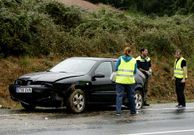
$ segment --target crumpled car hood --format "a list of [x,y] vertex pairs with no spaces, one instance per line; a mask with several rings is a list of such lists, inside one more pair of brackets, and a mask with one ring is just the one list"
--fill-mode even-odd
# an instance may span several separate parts
[[26,74],[18,78],[21,79],[36,81],[40,81],[51,82],[55,82],[55,81],[67,78],[82,76],[85,74],[79,73],[67,73],[51,72],[39,72],[35,73],[32,73]]

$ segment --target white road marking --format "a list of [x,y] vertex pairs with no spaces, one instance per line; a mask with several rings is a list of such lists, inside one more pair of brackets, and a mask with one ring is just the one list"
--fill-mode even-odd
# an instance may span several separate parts
[[163,134],[176,133],[181,133],[190,132],[194,132],[194,129],[189,129],[187,130],[180,130],[168,131],[154,132],[141,133],[127,134],[121,134],[124,135],[152,135]]

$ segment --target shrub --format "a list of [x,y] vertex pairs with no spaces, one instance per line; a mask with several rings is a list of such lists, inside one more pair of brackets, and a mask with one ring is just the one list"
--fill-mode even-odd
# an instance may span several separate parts
[[[114,55],[115,54],[118,52],[120,52],[125,44],[125,40],[122,36],[124,35],[120,35],[113,33],[109,33],[106,32],[102,33],[98,35],[94,38],[93,39],[92,41],[93,43],[92,47],[94,52],[101,53],[109,53]],[[116,37],[118,38],[115,38]]]
[[22,55],[41,56],[54,55],[75,56],[73,55],[89,56],[108,53],[114,54],[121,51],[125,43],[132,44],[134,49],[138,49],[142,47],[147,47],[152,54],[168,55],[172,55],[175,49],[179,48],[185,51],[185,53],[190,51],[194,42],[193,34],[194,32],[193,22],[192,16],[186,18],[185,16],[178,15],[171,17],[146,16],[137,14],[135,15],[129,15],[122,12],[111,11],[103,9],[95,12],[83,12],[77,8],[71,7],[67,7],[62,4],[55,1],[45,0],[12,0],[6,1],[0,1],[1,10],[0,8],[0,56],[7,56],[13,55],[18,56]]
[[49,15],[50,15],[52,19],[53,19],[55,23],[62,26],[66,29],[68,29],[73,28],[77,26],[81,23],[82,19],[81,17],[81,13],[79,9],[74,7],[66,7],[61,3],[55,2],[51,2],[46,5],[45,12]]
[[[18,4],[17,10],[13,12],[13,8],[6,8],[8,6],[4,6],[5,8],[2,8],[0,14],[0,32],[1,30],[0,37],[1,37],[0,44],[0,55],[6,57],[12,55],[18,56],[23,55],[34,55],[38,56],[43,55],[49,55],[56,44],[56,40],[62,40],[59,38],[63,38],[63,34],[61,34],[60,29],[60,27],[53,23],[52,19],[49,18],[46,14],[40,13],[36,9],[35,11],[24,8],[25,6],[28,7],[27,5],[31,3],[30,1],[23,1],[23,3],[20,3],[21,7]],[[57,37],[58,38],[54,39],[53,38]]]
[[37,55],[41,54],[42,55],[46,55],[50,52],[48,44],[43,44],[46,43],[51,42],[52,44],[52,39],[48,37],[51,33],[49,32],[56,33],[56,28],[54,25],[46,16],[32,12],[23,12],[19,14],[14,13],[7,10],[3,11],[5,12],[1,12],[0,17],[0,32],[1,30],[0,36],[2,40],[0,40],[1,47],[0,52],[4,54],[4,56],[15,55],[17,56],[22,55],[28,54],[33,55]]
[[166,56],[174,54],[175,48],[175,46],[174,45],[170,43],[169,39],[164,35],[162,35],[156,32],[152,33],[146,33],[148,32],[144,33],[143,34],[143,35],[139,37],[138,41],[137,41],[139,46],[137,47],[141,48],[144,47],[149,49],[151,54],[154,55],[158,56],[159,54],[159,56],[164,55]]

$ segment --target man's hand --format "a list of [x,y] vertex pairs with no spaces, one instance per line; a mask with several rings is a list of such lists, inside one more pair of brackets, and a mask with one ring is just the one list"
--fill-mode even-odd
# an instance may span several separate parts
[[149,71],[152,75],[152,69],[150,67]]
[[151,76],[152,73],[148,71],[146,71],[146,74],[149,76]]
[[185,83],[186,79],[184,77],[181,81],[181,83]]

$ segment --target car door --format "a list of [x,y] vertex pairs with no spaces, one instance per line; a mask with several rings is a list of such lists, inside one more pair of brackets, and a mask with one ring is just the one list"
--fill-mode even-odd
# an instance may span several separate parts
[[107,103],[111,104],[115,102],[115,84],[110,80],[110,76],[113,70],[112,67],[112,62],[110,61],[104,61],[106,62],[101,62],[94,71],[92,81],[92,85],[91,100],[94,102],[98,102]]

